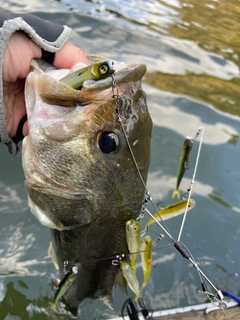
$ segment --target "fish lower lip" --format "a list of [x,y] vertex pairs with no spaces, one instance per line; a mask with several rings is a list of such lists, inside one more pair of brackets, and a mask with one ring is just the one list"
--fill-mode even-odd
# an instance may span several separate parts
[[45,226],[51,228],[61,230],[62,230],[62,228],[60,229],[59,228],[46,214],[46,213],[41,210],[38,206],[34,204],[32,200],[28,196],[28,204],[31,210],[31,211],[40,223]]
[[41,224],[47,227],[52,229],[56,229],[60,231],[65,230],[69,230],[78,226],[78,225],[76,222],[72,224],[68,224],[66,225],[60,220],[62,219],[51,219],[49,216],[48,212],[42,209],[32,201],[32,200],[29,195],[28,198],[28,204],[33,214]]

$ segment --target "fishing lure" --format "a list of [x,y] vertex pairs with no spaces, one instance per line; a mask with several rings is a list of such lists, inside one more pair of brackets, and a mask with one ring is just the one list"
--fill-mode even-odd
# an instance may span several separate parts
[[131,219],[126,222],[126,237],[128,248],[132,256],[130,264],[131,267],[135,274],[136,272],[136,268],[135,264],[138,253],[140,250],[141,245],[142,241],[141,236],[141,229],[139,221],[133,220],[135,219]]
[[[218,302],[218,307],[224,312],[228,319],[230,319],[225,309],[227,304],[224,301],[224,297],[221,290],[217,289],[207,276],[203,272],[198,266],[193,257],[189,251],[184,244],[180,242],[180,238],[185,221],[187,210],[185,210],[183,220],[180,229],[178,239],[176,241],[167,228],[157,220],[145,206],[143,208],[160,227],[167,235],[177,251],[185,258],[189,260],[193,266],[197,269],[199,277],[201,281],[202,288],[205,293],[212,296],[211,301],[215,298]],[[200,127],[193,139],[188,137],[185,140],[179,163],[179,182],[179,184],[177,180],[177,186],[175,192],[173,192],[173,198],[176,194],[180,197],[178,189],[180,183],[183,175],[187,167],[188,163],[189,155],[193,144],[201,132],[201,136],[197,156],[191,184],[188,190],[188,200],[190,203],[191,192],[192,192],[200,153],[204,131],[204,127]],[[138,167],[135,157],[123,126],[121,115],[119,113],[119,109],[116,101],[116,113],[120,122],[122,130],[124,134],[134,163],[141,179],[146,192],[149,196],[151,198],[148,191]],[[214,293],[209,292],[206,288],[203,281],[207,282],[211,287],[214,291]],[[158,218],[158,211],[152,200],[151,202],[157,213]],[[118,95],[113,94],[115,99]],[[180,177],[180,173],[182,173],[181,179]],[[114,85],[113,87],[113,92],[114,94]],[[182,166],[180,166],[181,162]]]
[[141,247],[141,255],[143,274],[143,282],[141,286],[140,291],[145,288],[146,285],[151,272],[152,264],[152,248],[153,246],[152,239],[149,235],[145,236],[145,237]]
[[190,153],[192,148],[192,146],[194,143],[194,139],[193,139],[190,137],[186,137],[185,141],[184,141],[180,157],[178,167],[177,180],[176,184],[176,188],[173,192],[172,197],[173,199],[176,195],[180,200],[180,193],[178,189],[184,174],[186,169],[188,169],[188,165]]
[[166,207],[157,212],[154,216],[154,219],[153,217],[149,219],[143,231],[143,233],[145,233],[150,225],[155,222],[157,221],[166,220],[175,217],[184,213],[188,202],[188,210],[191,210],[195,205],[196,204],[194,199],[190,199],[189,202],[186,200],[182,200],[176,203]]
[[150,275],[152,263],[152,249],[153,245],[152,243],[152,239],[150,236],[146,236],[142,242],[141,234],[140,223],[133,219],[131,219],[126,222],[126,234],[127,242],[130,253],[132,253],[132,259],[130,265],[135,275],[136,273],[136,266],[135,264],[138,253],[141,252],[141,256],[143,275],[144,279],[140,291],[146,286],[148,279]]
[[129,264],[125,261],[121,261],[120,263],[120,267],[122,274],[126,281],[130,289],[134,292],[136,296],[135,295],[135,299],[136,301],[139,297],[140,293],[139,283],[137,279],[136,275]]
[[70,73],[64,77],[60,79],[60,81],[70,86],[74,89],[80,89],[85,81],[88,80],[98,80],[103,79],[109,76],[115,72],[116,68],[114,62],[110,60],[107,60],[107,61],[95,63],[89,66],[83,68],[74,72]]
[[58,288],[53,301],[52,304],[53,309],[57,309],[56,308],[58,302],[67,291],[75,280],[78,273],[78,268],[77,266],[73,266],[70,271],[67,272],[65,276],[61,281],[59,284]]

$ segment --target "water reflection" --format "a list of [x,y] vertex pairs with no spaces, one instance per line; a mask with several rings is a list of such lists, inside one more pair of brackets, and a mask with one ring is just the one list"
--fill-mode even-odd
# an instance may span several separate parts
[[22,319],[28,319],[29,317],[27,309],[28,303],[29,305],[30,300],[26,299],[25,295],[21,293],[14,288],[14,286],[13,282],[9,282],[7,285],[7,289],[4,298],[1,302],[0,309],[0,313],[3,320],[8,315],[17,316],[21,315]]
[[[101,52],[106,54],[109,50],[104,50],[103,38],[107,41],[107,45],[112,47],[111,54],[114,59],[115,50],[122,46],[128,47],[128,55],[120,58],[127,62],[135,58],[137,62],[147,64],[149,72],[146,79],[148,83],[162,90],[185,94],[211,104],[218,109],[233,114],[240,115],[239,95],[240,91],[239,68],[239,28],[240,20],[239,3],[233,0],[227,1],[204,0],[170,1],[152,0],[147,2],[134,0],[128,1],[80,1],[73,0],[51,1],[35,1],[30,4],[24,0],[20,8],[12,1],[5,2],[3,8],[10,10],[14,6],[15,11],[23,10],[54,11],[62,12],[67,11],[94,18],[91,22],[94,34],[93,38],[89,33],[89,45],[81,42],[81,46],[85,49],[91,48],[92,52]],[[75,30],[81,32],[81,25],[85,20],[80,21],[76,16],[75,22],[70,19],[66,23],[74,27],[80,23]],[[109,27],[101,27],[97,21],[106,21]],[[128,40],[129,32],[135,33],[133,38]],[[116,37],[112,37],[113,30],[118,33]],[[121,35],[125,34],[120,42]],[[111,27],[117,25],[117,29]]]
[[[148,69],[144,85],[154,125],[152,140],[152,157],[148,182],[148,186],[154,201],[162,206],[171,204],[171,193],[175,187],[178,159],[185,136],[189,135],[194,136],[199,126],[204,126],[205,132],[193,195],[197,205],[188,215],[182,242],[186,244],[211,280],[237,294],[240,287],[239,277],[222,280],[223,275],[234,274],[239,271],[240,204],[238,191],[240,187],[239,159],[240,155],[239,134],[239,117],[240,113],[239,44],[240,5],[238,1],[186,0],[125,1],[109,0],[90,1],[64,0],[59,1],[53,0],[16,1],[8,0],[0,4],[2,9],[18,12],[35,12],[41,17],[57,23],[67,24],[73,28],[71,41],[80,46],[88,52],[100,54],[129,63],[145,63]],[[66,319],[65,316],[50,312],[49,304],[54,294],[48,284],[49,276],[55,271],[47,253],[49,242],[49,230],[39,225],[28,209],[26,196],[23,186],[23,177],[20,158],[12,160],[4,146],[0,146],[1,163],[0,200],[1,223],[0,228],[0,300],[5,302],[0,306],[0,317],[8,312],[8,319],[15,319],[15,315],[24,319]],[[198,295],[199,280],[194,269],[172,249],[155,251],[154,257],[157,265],[153,270],[149,283],[143,294],[153,309],[183,306],[205,301],[205,296]],[[119,314],[126,296],[116,290],[114,294],[114,311],[110,311],[100,303],[85,301],[81,308],[80,317],[84,319],[104,318],[108,319]],[[191,154],[190,165],[181,184],[181,192],[185,191],[190,184],[196,153],[197,142]],[[173,234],[178,235],[181,218],[167,224]],[[18,299],[27,310],[17,304]],[[15,307],[11,307],[11,301],[16,302]],[[159,229],[155,227],[154,232],[159,234]]]
[[[239,47],[237,46],[239,34],[239,7],[236,1],[221,2],[217,1],[194,1],[150,1],[141,5],[141,1],[137,3],[133,1],[121,2],[121,5],[111,1],[89,2],[87,5],[98,12],[88,11],[83,12],[98,18],[110,21],[110,22],[118,18],[118,27],[136,31],[141,30],[144,38],[140,41],[130,41],[135,46],[133,50],[139,52],[137,60],[148,65],[149,72],[146,78],[146,82],[162,90],[185,94],[211,104],[219,110],[233,114],[240,115],[239,95],[240,91],[239,80]],[[146,44],[146,48],[151,48],[141,61],[142,48],[136,49],[142,41]],[[77,11],[77,7],[72,0],[73,10]],[[122,44],[118,42],[111,45],[118,47]],[[130,54],[127,59],[133,59]],[[131,50],[130,45],[127,50]]]

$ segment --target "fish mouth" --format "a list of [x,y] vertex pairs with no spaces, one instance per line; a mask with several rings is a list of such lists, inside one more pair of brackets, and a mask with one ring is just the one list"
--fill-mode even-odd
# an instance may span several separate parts
[[[25,186],[28,192],[28,204],[32,212],[39,222],[43,225],[50,228],[60,230],[68,230],[91,223],[91,215],[89,214],[81,219],[71,214],[71,208],[76,202],[76,206],[80,206],[81,201],[86,198],[90,198],[90,194],[86,192],[76,193],[71,193],[52,187],[37,183],[33,184],[29,184],[26,180],[25,182]],[[64,204],[66,208],[70,208],[68,213],[67,210],[61,210],[61,208]]]
[[128,221],[126,223],[126,229],[128,233],[130,231],[130,227],[131,223],[132,222]]
[[[88,80],[83,83],[82,90],[77,90],[62,82],[53,78],[48,75],[43,73],[39,75],[38,82],[38,91],[42,101],[48,104],[52,105],[56,105],[64,107],[74,107],[78,105],[85,105],[89,104],[94,101],[106,101],[112,98],[112,94],[113,82],[118,85],[119,95],[124,94],[125,89],[121,90],[121,84],[125,84],[130,81],[135,82],[141,80],[146,72],[146,66],[141,64],[137,64],[135,65],[127,65],[123,66],[115,72],[106,78],[97,81],[95,80]],[[56,92],[56,85],[60,89]]]
[[57,229],[61,231],[63,230],[63,226],[60,225],[55,223],[53,220],[54,219],[50,219],[46,212],[38,207],[32,200],[28,195],[28,206],[29,206],[31,211],[40,223],[45,226],[53,229]]
[[91,199],[93,196],[89,192],[73,193],[66,192],[52,187],[47,187],[41,184],[29,184],[25,180],[25,186],[27,190],[28,196],[28,204],[32,212],[39,222],[43,225],[52,229],[56,229],[60,231],[64,230],[68,230],[89,224],[92,220],[91,213],[87,212],[82,214],[81,209],[76,216],[75,214],[76,208],[81,208],[81,204],[83,200],[87,199]]

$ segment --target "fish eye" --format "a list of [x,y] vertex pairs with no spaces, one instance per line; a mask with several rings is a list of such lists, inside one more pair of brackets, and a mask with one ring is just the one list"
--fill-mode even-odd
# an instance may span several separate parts
[[106,64],[103,64],[100,68],[101,75],[102,74],[104,74],[108,72],[109,68]]
[[119,145],[119,139],[116,133],[112,132],[102,132],[98,137],[98,146],[101,151],[105,154],[115,153],[118,149]]

